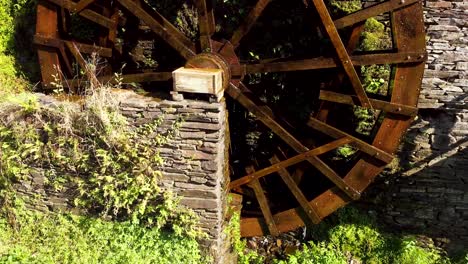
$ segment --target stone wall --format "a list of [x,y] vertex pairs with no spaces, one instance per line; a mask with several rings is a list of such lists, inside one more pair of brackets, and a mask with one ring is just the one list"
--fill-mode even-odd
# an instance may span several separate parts
[[[119,92],[119,96],[121,112],[133,127],[148,123],[163,116],[163,122],[158,128],[158,132],[163,133],[167,132],[177,119],[183,118],[177,133],[167,144],[162,146],[159,150],[165,164],[160,168],[163,175],[161,185],[164,189],[171,190],[181,198],[181,204],[195,211],[200,218],[201,228],[209,234],[209,239],[203,242],[215,257],[225,257],[222,253],[226,248],[224,229],[227,198],[226,186],[229,182],[229,171],[227,166],[228,154],[227,116],[225,102],[211,103],[200,101],[185,101],[177,102],[136,95],[132,92]],[[16,185],[18,192],[35,201],[27,204],[38,210],[47,211],[73,211],[73,188],[65,188],[59,192],[46,188],[44,174],[39,170],[32,170],[30,178]],[[50,97],[39,95],[40,102],[44,104],[59,103]],[[218,259],[218,263],[227,263],[222,259]]]
[[400,155],[400,173],[387,173],[369,190],[368,195],[389,226],[403,228],[407,231],[431,236],[450,247],[462,247],[468,240],[468,92],[468,1],[453,0],[455,1],[425,1],[425,15],[427,30],[427,39],[428,59],[419,104],[420,111],[418,116],[402,144]]

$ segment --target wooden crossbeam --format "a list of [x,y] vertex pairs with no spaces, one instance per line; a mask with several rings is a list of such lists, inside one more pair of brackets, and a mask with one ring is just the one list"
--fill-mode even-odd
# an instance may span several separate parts
[[[241,81],[238,87],[231,83],[226,91],[232,98],[236,100],[248,110],[256,116],[256,118],[268,127],[279,137],[295,150],[296,152],[301,153],[306,152],[310,149],[306,147],[279,124],[275,120],[271,114],[271,110],[266,111],[264,107],[259,107],[249,98],[243,92],[250,93],[250,91]],[[341,190],[353,199],[357,199],[360,197],[360,193],[355,190],[351,187],[337,174],[315,155],[306,159],[307,161],[313,165],[328,178]],[[241,87],[242,91],[238,88]]]
[[[415,116],[419,110],[415,107],[383,101],[382,100],[370,99],[371,105],[372,103],[373,108],[384,111],[390,113],[398,114],[408,116]],[[347,95],[329,91],[321,90],[319,98],[321,100],[350,105],[356,105],[357,98],[355,96]]]
[[[111,29],[115,27],[116,22],[96,12],[89,9],[85,9],[78,13],[81,16],[104,27]],[[77,4],[69,0],[46,0],[53,3],[59,6],[69,10],[72,11],[75,9]]]
[[342,41],[324,2],[323,0],[312,0],[313,3],[319,15],[327,33],[335,49],[340,62],[349,78],[362,107],[369,108],[373,108],[368,98],[358,75],[351,59]]
[[197,7],[199,25],[200,35],[200,44],[203,51],[212,51],[211,41],[211,37],[215,31],[215,22],[214,15],[213,4],[212,0],[196,0],[195,3]]
[[[321,218],[318,214],[316,209],[310,204],[298,186],[294,181],[292,177],[287,170],[283,168],[278,171],[278,173],[288,188],[297,200],[304,211],[304,212],[312,222],[312,223],[317,224],[320,222]],[[280,162],[279,158],[275,154],[270,160],[271,164],[276,164]]]
[[[121,79],[120,81],[125,84],[126,83],[139,83],[148,82],[167,81],[172,79],[172,72],[149,72],[145,73],[126,74],[119,76]],[[118,82],[117,78],[113,74],[108,76],[101,76],[96,78],[102,83],[110,83],[115,84]],[[67,82],[70,87],[76,87],[83,83],[79,80],[68,80]]]
[[176,28],[166,19],[156,11],[150,6],[143,1],[141,1],[141,6],[137,4],[130,0],[116,0],[123,6],[134,15],[150,27],[150,29],[163,39],[172,47],[177,51],[178,51],[180,55],[186,59],[188,59],[196,55],[195,52],[195,47],[193,43],[182,33]]
[[336,128],[318,120],[317,118],[310,117],[307,125],[321,132],[334,138],[340,138],[347,137],[352,139],[352,142],[348,144],[357,148],[371,156],[376,158],[386,163],[390,163],[394,157],[390,154],[357,138],[350,135]]
[[[268,204],[268,201],[264,193],[260,183],[258,180],[255,180],[250,183],[250,187],[253,189],[263,215],[267,224],[267,226],[271,235],[275,236],[279,235],[279,232]],[[251,173],[255,172],[254,167],[250,166],[246,168],[247,173]]]
[[[319,57],[317,58],[288,61],[268,61],[250,64],[235,65],[231,67],[232,75],[235,76],[241,76],[247,74],[271,72],[282,72],[321,69],[334,68],[341,66],[334,58]],[[368,54],[354,55],[350,57],[354,66],[361,66],[379,64],[377,65],[392,64],[397,64],[421,62],[426,61],[427,54],[419,52],[388,52],[384,53]]]
[[[95,53],[102,57],[112,57],[112,49],[108,48],[91,45],[82,43],[74,42],[76,46],[80,52],[87,54],[90,54]],[[62,47],[67,43],[73,43],[70,41],[68,41],[60,39],[49,38],[38,35],[35,35],[33,41],[36,44],[60,49]]]
[[86,62],[82,56],[77,46],[74,42],[66,42],[65,44],[71,52],[80,66],[85,72],[91,83],[94,87],[101,87],[101,84],[95,75],[89,68]]
[[234,33],[230,40],[231,44],[235,47],[238,47],[240,42],[245,35],[247,35],[260,16],[271,1],[272,0],[259,0],[254,7],[250,12],[245,20]]
[[82,0],[76,4],[73,10],[70,11],[78,13],[82,11],[86,8],[92,3],[96,1],[97,0]]
[[411,5],[420,1],[421,0],[408,0],[404,1],[400,0],[388,0],[390,1],[385,1],[371,6],[348,15],[334,21],[335,26],[339,29],[364,21],[369,18],[377,16],[381,14],[405,7]]
[[316,148],[300,154],[286,160],[276,163],[271,166],[255,172],[251,174],[245,176],[231,182],[229,186],[230,189],[236,188],[242,185],[247,184],[252,181],[287,168],[308,159],[309,158],[323,154],[339,147],[349,143],[353,141],[350,138],[344,137]]

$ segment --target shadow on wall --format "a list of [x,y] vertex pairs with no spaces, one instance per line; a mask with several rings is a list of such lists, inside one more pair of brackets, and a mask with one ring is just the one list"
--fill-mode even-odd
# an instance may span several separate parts
[[[426,235],[433,238],[438,246],[442,246],[453,252],[466,249],[468,241],[468,110],[458,109],[447,110],[429,109],[421,109],[418,118],[413,124],[402,144],[399,155],[398,168],[391,171],[387,169],[367,193],[363,203],[370,203],[370,207],[379,212],[384,221],[389,227],[401,229],[409,233]],[[464,100],[459,97],[454,100]]]

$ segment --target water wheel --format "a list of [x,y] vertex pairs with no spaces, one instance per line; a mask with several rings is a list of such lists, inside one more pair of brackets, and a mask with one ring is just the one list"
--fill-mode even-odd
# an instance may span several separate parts
[[[142,38],[139,32],[147,32],[162,45],[166,58],[139,68],[136,62],[122,76],[123,82],[141,83],[170,81],[172,70],[178,67],[215,68],[223,71],[226,92],[233,102],[234,113],[241,106],[265,129],[270,130],[269,150],[241,162],[234,161],[236,169],[229,187],[231,191],[244,195],[245,204],[241,222],[242,236],[274,235],[292,230],[309,223],[316,223],[347,203],[360,198],[361,194],[390,161],[404,134],[417,112],[417,102],[426,59],[422,3],[415,0],[391,0],[367,4],[359,10],[348,14],[333,13],[328,2],[321,0],[287,1],[245,0],[245,13],[239,22],[232,22],[227,14],[217,16],[217,6],[224,4],[205,0],[197,0],[192,3],[198,31],[187,36],[175,22],[161,14],[165,10],[142,0],[40,0],[37,9],[36,41],[45,90],[58,78],[70,80],[80,72],[91,82],[111,80],[114,73],[120,71],[122,63],[131,63],[136,39]],[[262,60],[252,51],[263,48],[256,40],[271,37],[278,39],[272,27],[273,22],[290,24],[292,30],[301,30],[313,38],[301,42],[301,48],[291,48],[293,52]],[[375,17],[385,22],[390,43],[386,50],[364,50],[359,47],[366,20]],[[377,82],[386,83],[385,93],[372,93],[364,83],[363,71],[374,65],[388,68],[388,80]],[[269,89],[258,88],[262,80],[275,81],[275,87],[281,87],[282,104],[273,104],[274,100],[264,99]],[[86,55],[96,52],[106,63],[97,76],[87,73]],[[355,128],[358,111],[365,111],[372,119],[366,133],[358,133]],[[87,38],[75,37],[72,28],[83,21],[88,21],[82,30],[94,29]],[[288,10],[282,8],[284,4],[294,4],[300,15],[290,20],[286,18]],[[279,74],[291,74],[295,84],[294,90],[285,86]],[[237,26],[224,35],[221,20],[226,18]],[[298,114],[287,110],[300,102],[312,102]],[[231,121],[231,133],[243,133],[236,122]],[[283,15],[271,20],[267,16],[279,11]],[[346,150],[349,155],[338,155]],[[78,89],[70,85],[72,92]]]

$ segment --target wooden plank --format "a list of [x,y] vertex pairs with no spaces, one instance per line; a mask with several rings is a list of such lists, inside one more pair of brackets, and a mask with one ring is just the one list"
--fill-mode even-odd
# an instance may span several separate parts
[[94,88],[98,88],[102,86],[95,75],[95,73],[90,70],[86,62],[82,56],[80,52],[75,43],[71,42],[65,42],[66,45],[73,55],[80,66],[85,72],[86,75],[90,81],[90,82]]
[[96,1],[97,0],[81,0],[81,1],[77,3],[73,9],[70,11],[77,13],[81,12],[82,11],[86,8],[92,3]]
[[[172,79],[172,72],[147,72],[149,73],[126,74],[120,76],[121,80],[120,81],[124,84],[135,83],[151,82],[162,81],[167,81]],[[97,77],[99,82],[104,83],[116,84],[119,80],[117,80],[115,75],[110,75],[108,76],[101,76]],[[83,82],[79,80],[68,80],[67,82],[70,87],[76,87],[80,86]]]
[[[280,169],[278,173],[288,188],[297,200],[304,211],[304,212],[312,222],[312,223],[317,224],[319,223],[321,219],[316,210],[308,201],[298,186],[294,181],[292,177],[286,169]],[[271,164],[276,164],[280,162],[279,158],[277,156],[273,156],[270,160]]]
[[[258,180],[255,180],[251,182],[250,186],[254,191],[261,210],[267,224],[267,226],[271,235],[275,236],[279,235],[279,232],[274,221],[270,208],[269,208],[267,199],[264,193],[260,183]],[[251,166],[246,168],[247,173],[252,173],[256,170]]]
[[[95,53],[102,57],[112,57],[112,49],[110,48],[101,47],[82,43],[76,42],[74,42],[79,51],[86,54],[90,54]],[[50,47],[57,48],[63,47],[66,43],[73,43],[70,41],[68,41],[56,38],[50,38],[46,37],[36,34],[33,40],[35,44],[46,46]]]
[[[316,58],[300,60],[275,62],[264,62],[249,64],[244,64],[237,66],[231,66],[232,76],[242,76],[242,74],[249,74],[271,72],[282,72],[321,69],[334,68],[341,66],[334,58],[319,57]],[[417,52],[386,52],[388,53],[364,54],[351,56],[351,59],[354,66],[361,66],[379,64],[377,65],[392,64],[398,64],[415,63],[425,61],[427,57],[427,53]]]
[[195,3],[197,7],[199,25],[200,35],[200,43],[202,51],[206,51],[211,52],[212,48],[211,41],[211,37],[215,31],[215,23],[213,5],[213,0],[196,0]]
[[[269,108],[257,106],[252,100],[245,96],[244,92],[251,93],[249,89],[244,84],[240,82],[239,88],[241,86],[242,91],[237,87],[231,83],[226,91],[233,98],[255,115],[258,120],[259,120],[268,127],[279,137],[295,150],[296,152],[301,153],[310,150],[306,147],[279,124],[275,120],[271,114],[272,112]],[[308,162],[315,166],[320,171],[344,192],[351,197],[355,198],[360,197],[360,193],[347,185],[340,176],[336,174],[332,169],[325,165],[321,161],[318,157],[312,156],[307,159]]]
[[[83,17],[102,26],[110,29],[115,27],[115,22],[107,17],[103,16],[96,12],[89,9],[84,9],[78,14]],[[76,6],[76,3],[73,2],[69,0],[46,0],[53,3],[61,7],[65,8],[69,10],[73,10]]]
[[177,51],[178,51],[180,55],[186,59],[190,59],[192,57],[196,55],[195,52],[194,44],[189,40],[179,31],[167,20],[161,15],[143,1],[141,1],[141,6],[135,3],[130,0],[119,0],[117,1],[135,16],[141,20],[150,27],[153,32],[154,32],[164,40],[172,47]]
[[359,77],[348,53],[335,26],[331,17],[323,0],[312,0],[317,11],[319,15],[327,33],[335,49],[340,62],[349,78],[362,107],[368,108],[372,108],[372,106],[363,87]]
[[[46,1],[42,0],[38,2],[37,8],[36,29],[36,33],[46,37],[53,38],[58,38],[58,20],[57,7]],[[55,81],[54,75],[61,71],[58,50],[54,48],[44,46],[38,48],[38,59],[41,66],[40,68],[41,72],[42,80],[44,89],[52,89],[55,88],[49,84]],[[57,69],[53,67],[56,65]]]
[[299,163],[309,158],[320,155],[337,148],[341,146],[352,142],[351,138],[344,137],[316,148],[297,155],[293,157],[275,164],[269,167],[260,170],[253,173],[240,178],[231,182],[228,188],[233,189],[239,187],[252,181],[257,180],[267,175],[277,172],[281,170]]
[[[403,115],[408,116],[416,116],[418,111],[417,107],[410,106],[388,102],[374,99],[370,99],[371,105],[372,103],[373,108],[384,111],[390,113]],[[321,100],[338,103],[350,105],[356,105],[357,100],[356,96],[347,95],[329,91],[321,90],[319,98]]]
[[368,7],[364,9],[360,10],[348,15],[334,21],[334,23],[337,29],[341,29],[348,26],[364,21],[369,18],[377,16],[381,14],[405,7],[413,4],[418,2],[420,0],[404,0],[406,1],[398,0],[388,0],[390,1],[385,1]]
[[244,21],[234,33],[230,40],[231,44],[235,47],[238,47],[243,37],[248,34],[248,33],[256,22],[265,9],[271,1],[272,0],[259,0],[254,7],[250,12],[247,17]]
[[386,163],[390,163],[394,157],[390,154],[357,138],[354,137],[336,128],[318,120],[312,117],[310,117],[307,125],[325,134],[334,138],[340,138],[347,137],[352,139],[351,145],[357,148],[371,156]]

